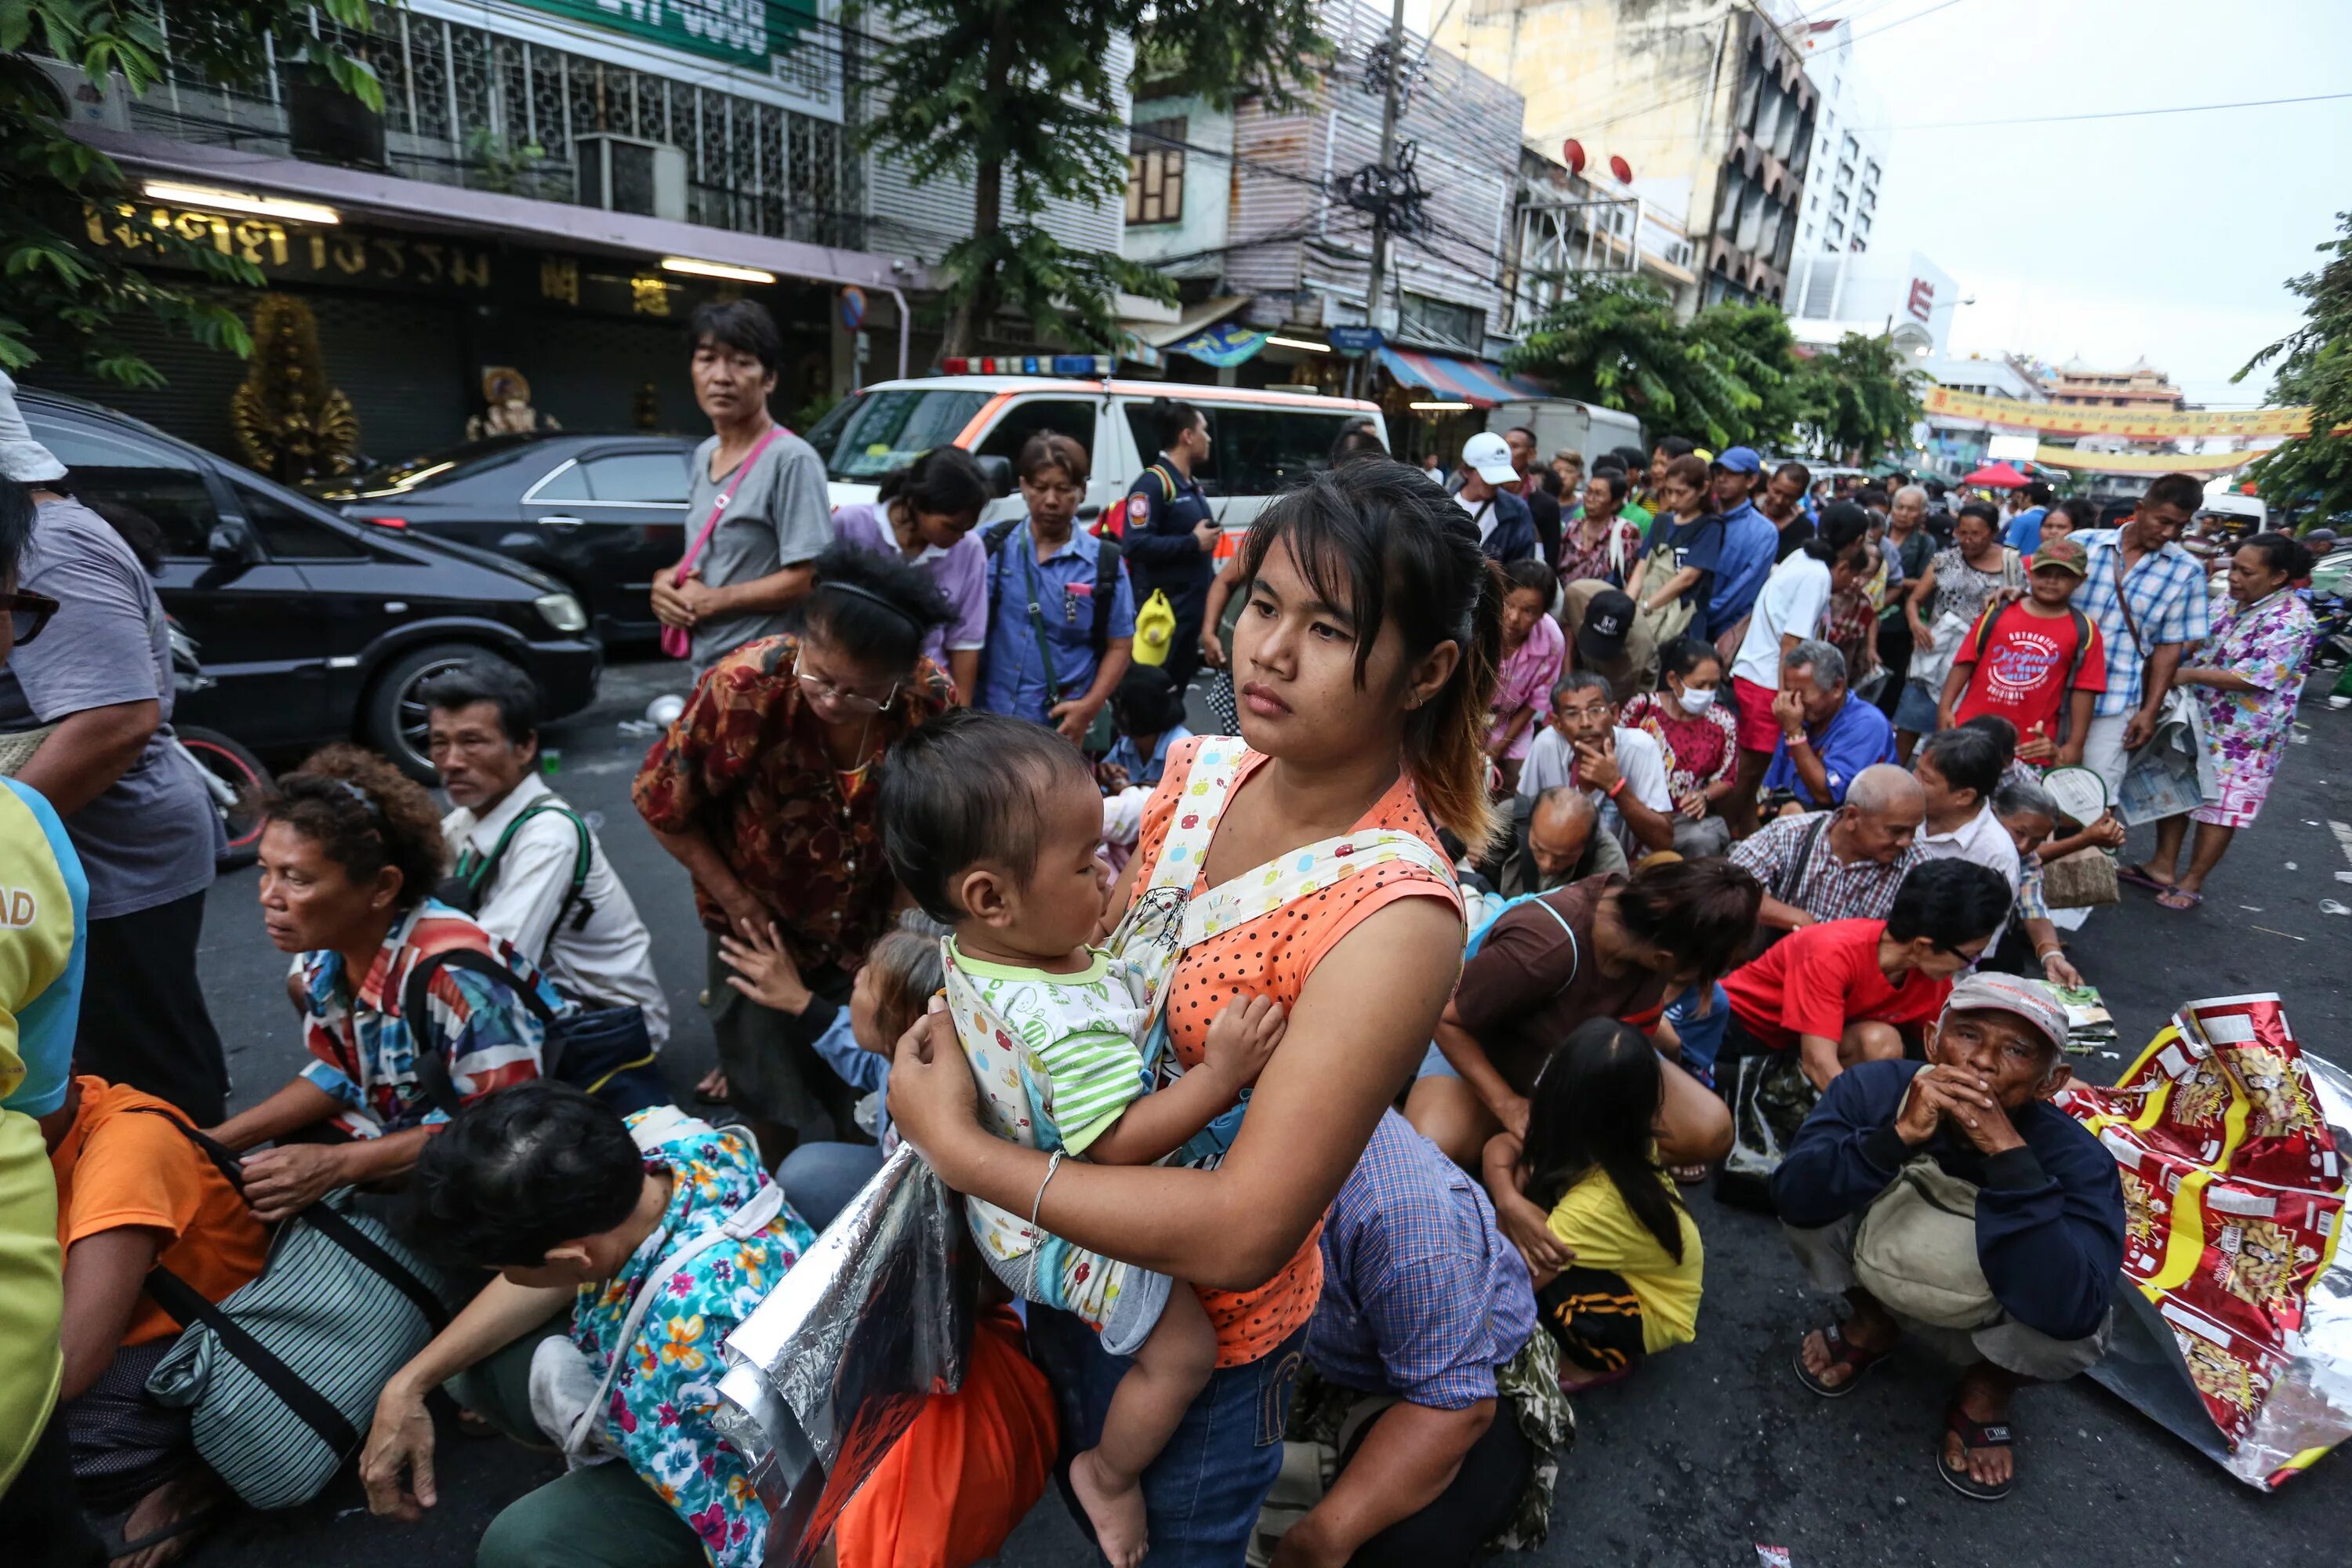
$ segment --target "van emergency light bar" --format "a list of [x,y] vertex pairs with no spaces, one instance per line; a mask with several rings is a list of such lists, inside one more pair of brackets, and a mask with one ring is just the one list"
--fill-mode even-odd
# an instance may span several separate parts
[[1064,354],[1045,356],[949,357],[940,362],[942,374],[1013,374],[1109,377],[1113,373],[1115,362],[1110,356]]

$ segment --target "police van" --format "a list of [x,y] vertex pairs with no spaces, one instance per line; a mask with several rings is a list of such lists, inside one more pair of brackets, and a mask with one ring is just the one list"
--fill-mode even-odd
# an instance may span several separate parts
[[[1091,468],[1087,494],[1076,517],[1080,528],[1093,528],[1107,508],[1115,508],[1159,455],[1150,405],[1158,398],[1191,403],[1206,417],[1213,453],[1193,473],[1230,542],[1243,532],[1273,497],[1328,465],[1330,447],[1349,421],[1366,420],[1386,445],[1385,423],[1375,403],[1302,393],[1111,379],[1109,361],[1090,356],[1055,356],[1030,360],[948,361],[948,366],[985,365],[988,371],[878,383],[846,396],[803,435],[827,464],[831,505],[872,501],[882,478],[931,447],[949,443],[1005,464],[1007,491],[983,513],[982,523],[1024,512],[1013,469],[1024,444],[1041,430],[1069,436],[1087,447]],[[1005,364],[1035,365],[1037,374],[1005,374]]]

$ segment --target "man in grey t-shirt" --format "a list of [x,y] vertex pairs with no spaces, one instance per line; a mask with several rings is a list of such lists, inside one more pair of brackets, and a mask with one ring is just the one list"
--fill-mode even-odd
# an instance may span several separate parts
[[[717,610],[701,612],[692,628],[693,664],[698,672],[738,646],[786,630],[786,610],[811,584],[810,564],[833,543],[826,472],[815,450],[797,437],[780,428],[757,458],[715,482],[709,476],[710,462],[721,441],[716,435],[698,446],[691,460],[688,516],[689,540],[698,531],[722,492],[729,496],[725,512],[695,565],[693,576],[709,589],[751,588],[752,607],[730,609],[723,596]],[[779,595],[787,573],[794,580],[789,598]]]
[[66,469],[24,430],[10,387],[0,379],[0,447],[7,477],[28,486],[37,503],[37,521],[19,563],[19,586],[58,599],[60,608],[37,642],[19,648],[0,673],[0,731],[17,732],[55,726],[16,775],[54,805],[79,852],[89,879],[87,970],[75,1055],[78,1068],[159,1095],[206,1126],[223,1119],[227,1081],[221,1042],[206,1009],[195,965],[204,907],[222,836],[218,818],[194,763],[175,744],[170,726],[173,695],[164,613],[150,579],[127,543],[103,518],[64,494]]
[[716,431],[690,459],[687,543],[690,548],[719,505],[725,510],[687,573],[667,567],[655,575],[652,607],[665,625],[690,630],[692,660],[698,674],[734,647],[786,630],[790,610],[814,585],[813,562],[834,542],[825,468],[811,446],[775,426],[768,412],[781,358],[781,338],[769,313],[754,300],[707,301],[690,318],[691,376],[698,403]]

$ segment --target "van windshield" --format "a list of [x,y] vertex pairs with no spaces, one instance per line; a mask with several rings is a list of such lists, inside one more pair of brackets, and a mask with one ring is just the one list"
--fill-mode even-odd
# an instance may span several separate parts
[[986,393],[962,389],[901,389],[859,392],[839,403],[805,433],[805,438],[823,458],[830,479],[841,481],[877,480],[935,447],[950,444],[989,399]]

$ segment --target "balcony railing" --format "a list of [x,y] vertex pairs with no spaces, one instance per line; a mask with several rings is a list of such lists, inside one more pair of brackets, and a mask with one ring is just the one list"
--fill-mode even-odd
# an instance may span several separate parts
[[[851,248],[865,243],[854,160],[838,124],[789,109],[410,11],[375,5],[371,34],[343,34],[344,46],[372,65],[383,86],[383,171],[405,178],[562,202],[577,201],[573,143],[580,137],[609,133],[677,146],[687,154],[687,221],[746,233]],[[297,155],[289,113],[289,74],[273,56],[266,82],[258,90],[236,90],[207,81],[195,68],[173,61],[163,80],[129,102],[130,128],[184,141]]]

